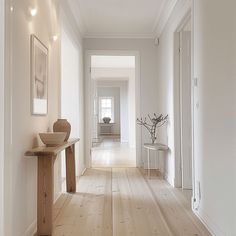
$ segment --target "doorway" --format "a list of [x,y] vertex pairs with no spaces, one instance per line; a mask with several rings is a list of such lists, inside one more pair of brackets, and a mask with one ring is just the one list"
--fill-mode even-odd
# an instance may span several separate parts
[[192,191],[193,178],[192,163],[192,123],[193,125],[192,116],[192,83],[191,85],[192,77],[192,65],[192,56],[191,33],[192,29],[191,20],[191,15],[187,16],[178,29],[175,34],[175,102],[175,142],[176,154],[175,169],[176,175],[175,182],[175,186],[181,188],[186,191],[187,196],[191,201]]
[[5,62],[4,64],[5,58],[5,39],[4,41],[5,35],[5,14],[4,9],[5,11],[5,6],[4,1],[1,0],[0,3],[0,235],[4,235],[3,227],[4,225],[4,218],[3,220],[4,214],[3,216],[4,208],[4,156],[5,158],[4,151],[4,101],[4,83],[5,74],[4,72]]
[[88,96],[86,101],[90,101],[90,107],[87,111],[88,119],[87,118],[88,125],[87,136],[88,140],[89,158],[87,167],[136,167],[139,152],[140,138],[139,130],[136,129],[136,115],[140,113],[139,96],[139,76],[136,66],[139,61],[138,54],[131,53],[103,52],[94,51],[88,53],[87,58],[87,65],[89,65],[89,73],[87,79],[86,88]]

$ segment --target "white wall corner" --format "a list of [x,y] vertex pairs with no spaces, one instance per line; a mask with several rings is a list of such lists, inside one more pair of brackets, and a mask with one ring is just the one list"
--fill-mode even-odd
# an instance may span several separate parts
[[153,36],[156,37],[160,37],[161,34],[173,11],[176,4],[177,4],[178,0],[167,0],[162,7],[161,15],[159,16],[158,17],[153,28]]
[[61,7],[60,6],[61,16],[64,20],[64,25],[65,23],[65,19],[66,17],[66,22],[69,23],[65,26],[72,28],[73,32],[77,35],[80,42],[81,43],[84,36],[84,27],[82,23],[82,22],[79,17],[75,17],[73,12],[74,10],[72,9],[75,9],[71,6],[71,2],[70,5],[67,0],[62,0],[64,1],[60,1]]
[[76,1],[66,0],[60,1],[61,3],[61,10],[71,19],[69,20],[75,22],[77,28],[81,38],[85,37],[84,36],[86,31],[86,27],[82,17],[82,13],[81,13],[78,1],[74,2]]

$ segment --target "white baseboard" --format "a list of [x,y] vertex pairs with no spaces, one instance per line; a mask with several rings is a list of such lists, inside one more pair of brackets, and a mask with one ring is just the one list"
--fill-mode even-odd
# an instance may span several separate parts
[[87,168],[85,167],[81,174],[81,176],[83,176]]
[[[36,234],[37,232],[37,220],[35,220],[27,229],[23,235],[24,236],[32,236]],[[54,200],[54,205],[58,199],[59,199],[62,194],[62,192],[61,192],[59,193],[58,193]]]
[[37,233],[37,221],[34,221],[28,228],[23,235],[24,236],[32,236]]
[[57,194],[54,198],[54,205],[58,199],[59,199],[62,194],[62,192],[61,192],[57,193]]
[[164,178],[170,185],[174,187],[174,179],[170,178],[170,177],[165,171],[163,175],[164,177]]
[[222,230],[220,226],[215,223],[213,219],[212,219],[205,213],[203,209],[199,208],[198,210],[193,210],[194,213],[204,225],[210,233],[214,236],[230,236],[232,235],[227,232],[224,232],[224,230]]

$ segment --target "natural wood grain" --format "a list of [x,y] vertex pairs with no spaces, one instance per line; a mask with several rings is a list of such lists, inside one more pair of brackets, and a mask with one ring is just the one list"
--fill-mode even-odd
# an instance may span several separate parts
[[162,179],[154,178],[150,180],[146,180],[139,170],[135,168],[101,168],[97,169],[88,169],[78,182],[78,193],[63,195],[61,200],[56,205],[59,212],[54,222],[54,229],[53,236],[136,236],[152,236],[156,235],[163,236],[171,235],[175,236],[209,236],[210,234],[203,225],[192,212],[189,203],[179,190],[173,188]]
[[52,226],[53,215],[52,213],[54,194],[54,181],[53,162],[53,158],[50,158],[46,156],[39,158],[38,159],[38,189],[37,210],[37,221],[38,235],[50,235],[52,232],[53,227]]
[[59,146],[55,147],[40,147],[27,151],[25,155],[32,156],[37,156],[38,160],[38,176],[37,211],[37,235],[51,235],[53,227],[53,219],[59,214],[55,209],[53,213],[53,205],[54,181],[54,162],[56,158],[58,153],[65,149],[66,149],[66,161],[67,191],[70,192],[76,192],[76,184],[75,161],[75,143],[79,141],[79,139],[73,139]]
[[76,176],[75,159],[75,146],[74,144],[71,146],[66,148],[66,180],[67,192],[73,193],[76,192]]
[[156,235],[160,235],[165,236],[172,235],[167,224],[162,216],[161,212],[152,195],[145,181],[139,171],[135,168],[131,168],[127,169],[121,168],[119,169],[117,168],[113,170],[113,236],[120,236],[122,235],[126,236],[133,235],[139,236],[150,235],[148,236]]
[[191,204],[187,200],[183,193],[180,192],[180,190],[176,189],[171,186],[164,180],[155,176],[153,179],[146,179],[147,183],[149,186],[154,196],[160,207],[162,214],[170,228],[173,234],[177,236],[185,236],[183,235],[190,236],[188,235],[197,236],[210,236],[211,234],[207,231],[205,227],[194,214],[191,209]]
[[52,147],[41,146],[27,151],[25,154],[25,156],[55,156],[62,151],[68,147],[69,147],[79,141],[81,139],[75,138],[77,139],[71,139],[64,143],[58,146]]
[[54,229],[53,236],[79,236],[77,235],[86,236],[112,236],[112,218],[111,185],[111,171],[110,167],[105,169],[88,169],[83,177],[82,176],[78,182],[78,192],[74,195],[69,194],[65,203],[54,223]]
[[111,137],[105,137],[103,141],[98,145],[92,149],[92,166],[96,168],[97,167],[135,167],[136,165],[135,149],[134,148],[130,148],[129,144],[125,143],[120,143],[120,139],[115,136]]

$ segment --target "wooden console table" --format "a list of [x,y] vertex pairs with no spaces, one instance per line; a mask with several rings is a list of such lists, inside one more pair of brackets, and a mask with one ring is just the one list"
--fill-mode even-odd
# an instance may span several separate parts
[[54,162],[57,156],[61,151],[65,150],[66,156],[66,180],[67,192],[72,193],[76,192],[76,183],[75,152],[75,143],[79,141],[79,139],[72,139],[60,145],[55,147],[38,147],[28,151],[24,154],[27,156],[38,156],[38,183],[37,190],[38,188],[37,197],[37,235],[52,235],[53,227],[53,212],[54,190]]
[[[169,149],[168,146],[160,143],[153,143],[155,144],[149,143],[145,143],[144,145],[144,149],[145,148],[147,149],[148,165],[148,177],[150,180],[150,150],[153,150],[157,152],[158,155],[158,151],[167,151]],[[158,161],[159,159],[159,154],[158,156]]]

